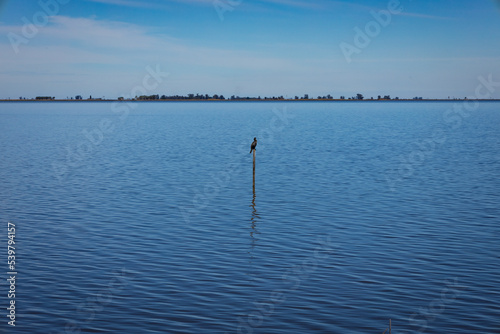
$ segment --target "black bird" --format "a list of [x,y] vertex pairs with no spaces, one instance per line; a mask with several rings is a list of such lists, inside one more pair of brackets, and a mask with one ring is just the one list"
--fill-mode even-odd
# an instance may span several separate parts
[[250,153],[256,149],[257,144],[257,140],[255,137],[254,140],[252,144],[251,145],[251,149]]

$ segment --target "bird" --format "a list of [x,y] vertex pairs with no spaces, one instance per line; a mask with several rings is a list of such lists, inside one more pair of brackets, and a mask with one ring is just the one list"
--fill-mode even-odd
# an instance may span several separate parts
[[252,144],[251,145],[251,149],[250,153],[256,149],[257,143],[257,138],[254,138],[254,140]]

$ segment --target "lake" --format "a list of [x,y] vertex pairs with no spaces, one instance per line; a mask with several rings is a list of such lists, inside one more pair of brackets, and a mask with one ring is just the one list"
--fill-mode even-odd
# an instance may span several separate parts
[[[0,103],[1,182],[0,215],[3,253],[0,332],[38,333],[383,333],[392,321],[392,333],[500,333],[500,102],[301,102],[83,103]],[[7,223],[15,224],[16,260],[15,329],[8,325],[7,240]],[[254,175],[250,145],[256,136],[258,140]]]

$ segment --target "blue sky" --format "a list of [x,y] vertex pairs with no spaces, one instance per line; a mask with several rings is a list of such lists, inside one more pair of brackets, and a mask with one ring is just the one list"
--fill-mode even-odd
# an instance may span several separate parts
[[[479,83],[478,77],[492,75],[494,81],[500,81],[500,2],[491,0],[399,0],[376,1],[282,0],[51,0],[34,1],[28,0],[0,1],[0,99],[48,95],[63,98],[77,95],[112,98],[129,94],[148,75],[147,67],[160,69],[170,74],[159,86],[147,91],[152,94],[177,94],[200,93],[247,96],[300,95],[352,96],[359,92],[368,97],[382,95],[405,98],[420,96],[426,98],[471,97]],[[387,13],[391,2],[395,3],[393,14],[384,16],[383,26],[375,20],[373,13]],[[371,35],[356,44],[357,31],[367,32]],[[357,52],[345,55],[346,44],[356,48]],[[500,87],[491,96],[500,99]],[[34,24],[36,31],[30,30],[28,24]]]

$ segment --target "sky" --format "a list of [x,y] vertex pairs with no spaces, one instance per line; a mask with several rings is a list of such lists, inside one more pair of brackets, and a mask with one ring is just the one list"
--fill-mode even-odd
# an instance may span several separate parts
[[[111,98],[145,92],[149,95],[221,94],[225,96],[282,96],[290,98],[307,94],[311,97],[330,95],[350,97],[360,93],[367,97],[382,95],[404,98],[456,98],[473,97],[482,77],[500,83],[500,0],[362,0],[358,1],[308,0],[35,0],[0,0],[0,98],[47,96],[64,98],[78,95]],[[500,98],[500,85],[495,86],[492,98]]]

